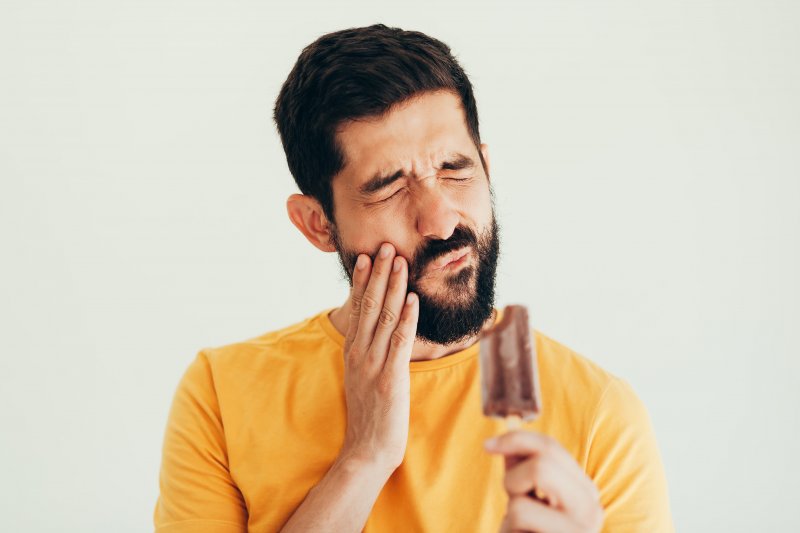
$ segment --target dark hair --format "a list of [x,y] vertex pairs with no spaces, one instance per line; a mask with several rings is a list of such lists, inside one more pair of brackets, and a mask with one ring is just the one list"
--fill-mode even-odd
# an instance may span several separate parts
[[[274,117],[291,172],[302,193],[317,198],[327,218],[334,223],[332,179],[345,165],[344,152],[336,142],[336,129],[343,121],[371,116],[380,116],[396,105],[426,91],[451,90],[459,95],[464,109],[468,131],[476,147],[480,147],[478,114],[470,80],[445,43],[421,33],[377,24],[368,27],[352,28],[325,34],[303,49],[280,91],[274,106]],[[486,167],[482,154],[478,148],[481,163]]]

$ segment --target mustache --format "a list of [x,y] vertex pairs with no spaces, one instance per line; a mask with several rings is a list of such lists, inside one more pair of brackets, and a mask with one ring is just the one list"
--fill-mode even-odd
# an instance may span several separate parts
[[415,255],[411,265],[411,274],[410,279],[419,280],[423,272],[430,264],[443,256],[453,251],[469,246],[476,250],[478,242],[476,234],[469,228],[465,226],[457,226],[450,238],[443,240],[433,240],[427,241]]

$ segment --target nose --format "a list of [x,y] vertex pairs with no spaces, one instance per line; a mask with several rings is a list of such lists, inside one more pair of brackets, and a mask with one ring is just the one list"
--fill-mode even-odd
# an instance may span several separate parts
[[417,231],[424,237],[445,240],[451,236],[459,222],[459,215],[452,205],[448,197],[438,190],[431,190],[429,189],[422,193],[422,197],[418,203],[417,220]]

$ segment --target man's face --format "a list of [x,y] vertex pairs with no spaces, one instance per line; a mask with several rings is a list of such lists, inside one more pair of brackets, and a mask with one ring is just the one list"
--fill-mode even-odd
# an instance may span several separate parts
[[488,177],[481,164],[477,149],[469,135],[459,97],[448,90],[422,94],[381,117],[349,122],[338,129],[337,138],[345,153],[346,165],[332,180],[335,222],[332,228],[333,238],[344,271],[352,285],[352,274],[358,253],[365,253],[374,258],[382,242],[390,242],[409,263],[409,289],[419,296],[418,338],[439,344],[452,344],[477,333],[492,313],[499,242]]

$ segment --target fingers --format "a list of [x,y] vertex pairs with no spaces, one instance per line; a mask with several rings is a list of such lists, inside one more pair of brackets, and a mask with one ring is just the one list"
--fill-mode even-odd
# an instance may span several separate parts
[[526,457],[532,454],[546,454],[556,460],[566,469],[579,476],[585,476],[584,472],[571,456],[558,441],[551,437],[540,433],[526,430],[515,430],[496,437],[491,443],[487,441],[486,445],[488,451],[505,455],[520,456]]
[[406,297],[402,312],[397,327],[392,333],[390,339],[390,345],[384,370],[390,378],[408,374],[411,355],[416,333],[419,310],[418,296],[414,293],[409,293]]
[[369,256],[365,254],[360,254],[357,259],[353,275],[353,281],[350,293],[351,306],[348,323],[348,327],[345,338],[344,352],[348,354],[355,338],[358,328],[358,324],[360,319],[362,298],[370,277],[372,262]]
[[498,438],[495,444],[486,447],[496,453],[511,454],[516,460],[506,461],[507,469],[504,481],[506,489],[510,496],[525,496],[533,489],[538,489],[544,493],[553,507],[563,509],[572,516],[577,517],[591,516],[599,506],[599,493],[594,483],[590,480],[568,452],[553,438],[535,432],[522,430],[510,432]]
[[354,344],[361,350],[366,352],[372,341],[378,320],[383,304],[394,254],[394,247],[388,243],[384,243],[380,248],[372,266],[372,271],[367,285],[360,302],[360,316]]
[[509,499],[506,515],[503,522],[504,531],[554,531],[565,532],[578,530],[575,523],[566,515],[549,506],[527,497],[521,496],[516,496]]
[[388,282],[388,286],[385,296],[382,309],[379,316],[375,333],[370,349],[381,354],[387,354],[391,337],[399,323],[406,299],[407,287],[407,262],[402,256],[394,256]]
[[596,506],[597,502],[593,497],[587,485],[588,480],[578,478],[561,468],[560,464],[541,455],[533,455],[507,471],[504,480],[505,488],[511,496],[525,496],[534,490],[541,493],[552,507],[563,509],[572,515],[581,516]]

